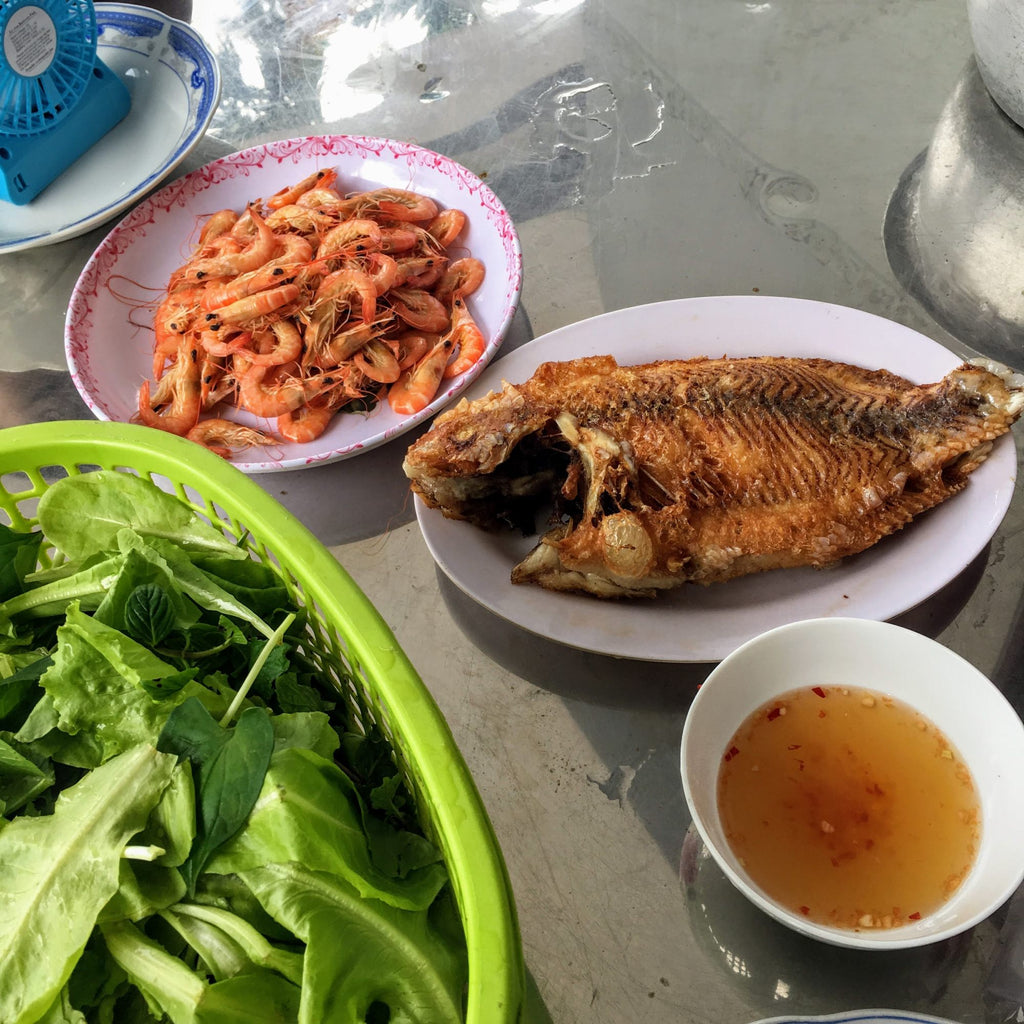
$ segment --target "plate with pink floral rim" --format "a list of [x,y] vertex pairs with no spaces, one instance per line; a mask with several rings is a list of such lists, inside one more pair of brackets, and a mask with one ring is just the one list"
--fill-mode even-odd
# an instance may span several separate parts
[[[411,143],[364,136],[313,136],[266,143],[220,158],[176,180],[140,203],[110,232],[85,265],[70,299],[65,326],[65,352],[71,376],[83,400],[98,419],[129,422],[137,413],[140,384],[152,376],[154,341],[153,314],[174,270],[186,262],[205,218],[224,208],[238,212],[321,169],[337,173],[334,189],[344,194],[379,188],[406,189],[428,196],[442,209],[459,209],[466,215],[466,227],[451,248],[452,256],[471,255],[485,264],[484,282],[467,300],[469,311],[484,335],[485,347],[479,359],[462,374],[442,382],[441,390],[425,408],[411,415],[398,415],[383,400],[368,411],[338,413],[318,439],[303,443],[274,443],[241,451],[230,459],[239,470],[252,474],[294,470],[353,457],[404,434],[454,400],[483,370],[499,349],[516,311],[522,286],[522,256],[517,232],[503,204],[478,176],[451,159]],[[274,423],[225,406],[215,414],[273,433]]]

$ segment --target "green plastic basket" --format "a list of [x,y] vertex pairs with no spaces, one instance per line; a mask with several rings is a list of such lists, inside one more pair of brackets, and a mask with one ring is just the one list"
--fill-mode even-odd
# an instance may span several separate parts
[[523,1020],[525,973],[515,905],[503,857],[477,789],[440,710],[379,613],[333,556],[300,522],[244,474],[219,457],[181,438],[145,427],[104,421],[64,421],[0,429],[0,517],[16,530],[34,527],[37,500],[53,482],[65,476],[103,469],[136,473],[173,492],[233,538],[244,538],[254,557],[277,567],[297,603],[309,611],[310,651],[363,724],[376,723],[390,739],[399,765],[414,796],[424,830],[443,850],[466,936],[469,962],[467,1024],[514,1024]]

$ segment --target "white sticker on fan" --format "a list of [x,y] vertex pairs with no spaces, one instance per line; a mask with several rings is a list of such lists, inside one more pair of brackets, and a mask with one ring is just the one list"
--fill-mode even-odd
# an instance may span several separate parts
[[15,12],[9,20],[4,34],[3,45],[6,61],[15,73],[27,77],[35,77],[45,72],[53,60],[56,52],[57,36],[54,23],[46,11],[39,7],[27,6]]

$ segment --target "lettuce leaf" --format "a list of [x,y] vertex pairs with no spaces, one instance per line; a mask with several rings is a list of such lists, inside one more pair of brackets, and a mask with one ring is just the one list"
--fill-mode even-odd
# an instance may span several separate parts
[[157,1006],[175,1024],[294,1024],[299,1009],[299,988],[277,973],[258,968],[209,984],[188,968],[183,961],[169,953],[127,921],[102,925],[102,933],[111,956],[145,994],[148,1002]]
[[[374,863],[352,783],[337,765],[312,751],[296,747],[288,747],[274,752],[261,791],[244,829],[222,847],[207,865],[207,871],[231,874],[269,863],[301,862],[312,870],[327,872],[345,879],[360,895],[406,909],[421,910],[430,906],[447,879],[447,872],[435,849],[434,862],[399,878],[381,871]],[[406,834],[392,829],[392,843],[403,844]]]
[[126,526],[147,537],[166,538],[193,552],[242,559],[248,558],[248,553],[199,516],[176,496],[160,490],[151,481],[118,471],[103,470],[66,478],[47,490],[40,498],[37,510],[38,521],[45,537],[72,560],[83,559],[98,550],[117,551],[117,533]]
[[[195,682],[189,682],[162,701],[155,700],[143,685],[179,675],[177,669],[122,633],[97,621],[74,605],[68,607],[66,623],[57,630],[58,644],[51,667],[42,678],[41,682],[58,715],[58,728],[71,736],[81,733],[99,745],[99,762],[140,742],[154,742],[172,710],[190,696],[199,695],[208,703],[226,706],[225,702]],[[83,767],[94,767],[94,763],[84,763]],[[83,757],[71,763],[82,763]]]
[[388,1024],[459,1024],[462,1020],[460,993],[464,980],[458,945],[438,930],[427,911],[404,911],[374,900],[364,899],[343,880],[296,863],[273,864],[240,873],[242,878],[272,916],[306,943],[299,1024],[347,1024],[365,1020],[372,1005],[383,1004],[388,1008]]
[[17,818],[0,831],[0,876],[5,880],[0,892],[0,961],[3,965],[4,984],[0,989],[0,1019],[7,1024],[30,1024],[50,1008],[66,982],[104,906],[118,889],[121,855],[127,841],[143,826],[171,776],[176,760],[148,745],[140,745],[97,768],[61,795],[51,816]]

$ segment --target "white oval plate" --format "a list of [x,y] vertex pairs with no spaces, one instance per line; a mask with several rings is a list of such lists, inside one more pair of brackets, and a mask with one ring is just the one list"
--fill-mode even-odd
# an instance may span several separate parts
[[[661,594],[655,600],[609,601],[509,583],[510,570],[535,544],[537,537],[490,533],[445,517],[416,500],[417,516],[431,555],[454,584],[493,613],[531,632],[566,645],[608,655],[663,662],[714,662],[764,630],[800,619],[838,615],[887,620],[913,607],[956,577],[978,555],[1003,519],[1013,494],[1017,466],[1013,439],[1001,437],[989,459],[973,474],[966,490],[901,531],[834,568],[775,570],[706,587],[691,585]],[[500,388],[502,379],[521,384],[542,362],[609,353],[625,365],[670,358],[777,355],[828,358],[892,371],[920,384],[938,380],[962,361],[955,354],[907,327],[859,310],[814,301],[763,296],[685,298],[615,311],[561,328],[507,354],[480,377],[465,397],[475,398]]]
[[128,115],[29,203],[21,206],[0,201],[0,253],[37,247],[76,237],[118,215],[163,180],[200,141],[217,107],[220,95],[220,77],[217,63],[199,35],[189,25],[147,8],[127,4],[99,3],[95,6],[98,37],[97,56],[126,84],[132,100]]
[[[87,263],[72,294],[65,326],[65,350],[73,381],[92,412],[100,419],[129,421],[138,409],[138,387],[151,373],[153,342],[151,305],[174,269],[183,264],[202,218],[224,207],[241,211],[252,201],[265,197],[321,168],[337,169],[339,191],[356,191],[382,186],[409,188],[433,197],[442,207],[457,207],[467,214],[467,227],[456,244],[485,263],[485,280],[467,303],[486,340],[485,352],[471,369],[448,382],[432,403],[416,415],[401,417],[383,401],[370,414],[337,414],[324,434],[313,442],[251,449],[231,459],[234,466],[247,473],[275,472],[341,460],[383,444],[429,418],[475,379],[497,352],[517,308],[522,281],[521,251],[515,227],[496,195],[468,170],[448,158],[409,143],[361,136],[317,136],[269,143],[223,157],[175,181],[139,204],[104,240]],[[229,409],[219,414],[272,431],[272,423]]]

